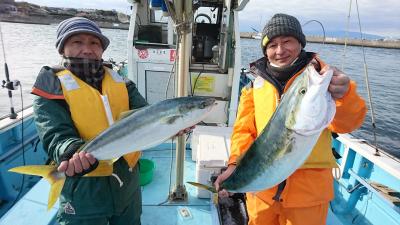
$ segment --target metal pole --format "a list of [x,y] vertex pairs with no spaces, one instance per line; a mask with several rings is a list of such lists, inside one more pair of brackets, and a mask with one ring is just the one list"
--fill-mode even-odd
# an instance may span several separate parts
[[[177,30],[178,36],[178,58],[177,81],[177,97],[182,97],[187,96],[188,84],[189,69],[191,50],[190,52],[191,44],[191,32],[192,10],[192,1],[176,1],[176,12],[178,20],[182,22],[178,26]],[[184,173],[185,150],[186,148],[186,135],[182,135],[177,138],[176,153],[176,179],[175,188],[170,196],[170,201],[187,201],[187,193],[185,187],[183,183]],[[180,7],[182,7],[182,11],[181,12]]]
[[[175,13],[176,19],[179,23],[183,21],[184,0],[174,0],[173,3],[175,7]],[[180,35],[179,32],[178,35]],[[174,24],[177,25],[179,24]]]
[[[228,125],[232,127],[234,123],[236,118],[239,94],[240,68],[241,66],[241,55],[240,42],[239,21],[239,12],[235,10],[233,13],[234,19],[233,19],[235,47],[235,53],[234,57],[233,74],[229,74],[232,76],[231,92],[230,107],[229,105]],[[228,69],[228,74],[232,71]]]
[[[127,50],[128,48],[127,54],[128,64],[127,62],[128,70],[128,78],[132,80],[138,85],[137,74],[133,72],[134,70],[134,60],[133,51],[134,41],[134,37],[136,22],[137,13],[138,7],[138,3],[136,2],[132,2],[132,10],[130,20],[128,35],[127,42]],[[133,75],[135,74],[136,76]]]

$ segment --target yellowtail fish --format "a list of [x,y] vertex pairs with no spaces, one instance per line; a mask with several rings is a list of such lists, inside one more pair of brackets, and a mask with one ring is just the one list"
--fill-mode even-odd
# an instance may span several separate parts
[[[283,96],[276,110],[267,125],[243,156],[239,160],[236,168],[229,178],[226,179],[221,185],[221,189],[225,189],[230,192],[255,192],[264,190],[272,187],[282,182],[304,163],[307,158],[310,154],[321,133],[332,121],[336,111],[335,103],[328,91],[328,87],[333,74],[333,70],[328,70],[325,74],[321,75],[310,65],[296,78]],[[193,185],[214,192],[215,188],[210,187],[192,182],[189,183]]]
[[[165,100],[135,111],[129,111],[120,116],[120,119],[97,136],[83,145],[79,150],[91,153],[96,159],[101,160],[98,167],[92,172],[84,176],[108,176],[112,174],[112,164],[120,157],[128,153],[148,149],[162,143],[175,135],[180,131],[184,129],[192,126],[203,120],[211,111],[216,104],[215,99],[208,97],[196,97],[184,97]],[[57,166],[53,165],[33,165],[29,166],[23,166],[10,169],[9,171],[25,174],[42,176],[50,182],[51,186],[51,190],[49,194],[48,209],[53,206],[61,192],[65,179],[65,174],[57,171]]]

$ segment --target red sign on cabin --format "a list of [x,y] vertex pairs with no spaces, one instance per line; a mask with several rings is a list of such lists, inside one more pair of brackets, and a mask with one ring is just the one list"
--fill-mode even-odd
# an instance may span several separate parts
[[140,59],[144,59],[148,58],[149,54],[147,49],[141,49],[143,50],[138,50],[138,56]]
[[176,61],[175,60],[176,54],[176,50],[175,49],[171,49],[170,52],[170,62]]

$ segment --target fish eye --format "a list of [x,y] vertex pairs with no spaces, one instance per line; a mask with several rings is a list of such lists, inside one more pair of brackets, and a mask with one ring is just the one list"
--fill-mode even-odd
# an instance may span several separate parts
[[299,91],[300,94],[304,95],[307,91],[307,89],[305,88],[301,88]]
[[206,108],[206,103],[204,102],[200,104],[199,108],[202,109]]

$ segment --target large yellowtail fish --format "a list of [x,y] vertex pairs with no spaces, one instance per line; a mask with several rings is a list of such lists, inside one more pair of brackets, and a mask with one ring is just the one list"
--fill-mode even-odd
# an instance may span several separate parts
[[[84,176],[108,176],[112,174],[112,163],[117,159],[125,154],[150,148],[162,143],[178,133],[179,131],[192,126],[203,120],[212,109],[215,104],[215,99],[207,97],[184,97],[165,100],[146,107],[137,111],[130,111],[121,116],[122,118],[81,147],[78,151],[84,151],[92,154],[96,159],[101,160],[97,169]],[[30,166],[23,166],[10,169],[10,171],[25,174],[42,176],[50,182],[51,186],[48,203],[48,210],[53,206],[61,192],[65,179],[65,174],[57,171],[57,166],[53,165],[32,165]]]
[[[308,66],[301,75],[296,78],[283,96],[276,110],[267,125],[247,151],[239,161],[236,168],[229,178],[228,178],[221,184],[221,188],[233,193],[238,192],[255,192],[264,190],[272,187],[283,181],[288,177],[303,164],[311,152],[321,133],[332,121],[336,111],[335,103],[328,91],[328,87],[333,74],[333,70],[329,70],[321,76],[312,66]],[[188,182],[196,186],[214,192],[215,188],[192,182]]]

